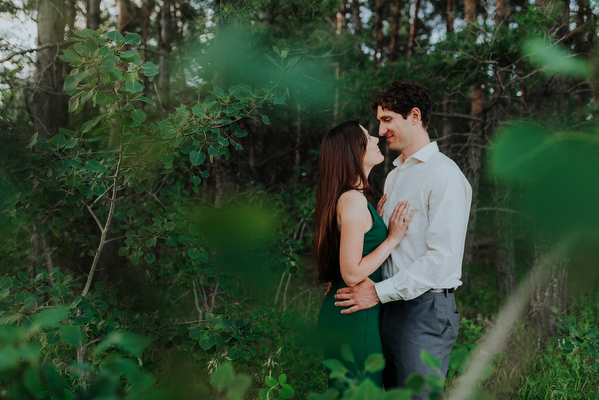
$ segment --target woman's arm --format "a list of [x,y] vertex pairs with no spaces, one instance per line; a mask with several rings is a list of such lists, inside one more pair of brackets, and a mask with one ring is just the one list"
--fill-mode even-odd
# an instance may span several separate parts
[[394,248],[401,242],[413,213],[406,217],[409,206],[408,201],[399,202],[394,211],[389,221],[388,236],[375,250],[366,256],[362,258],[364,235],[370,229],[372,217],[369,211],[366,198],[358,191],[353,190],[343,193],[340,197],[337,204],[338,224],[340,231],[340,269],[342,278],[349,287],[356,285],[377,269],[386,259]]

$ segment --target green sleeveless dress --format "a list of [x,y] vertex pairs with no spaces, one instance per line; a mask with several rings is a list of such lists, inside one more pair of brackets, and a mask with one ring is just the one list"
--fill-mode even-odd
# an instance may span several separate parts
[[[380,303],[375,307],[346,315],[339,313],[342,309],[335,306],[334,296],[337,290],[347,286],[340,276],[332,281],[332,287],[322,303],[318,318],[318,327],[323,347],[324,359],[336,359],[342,362],[349,371],[355,376],[364,372],[364,363],[371,354],[382,354],[382,349],[379,331],[379,321]],[[387,238],[387,227],[372,205],[368,202],[368,208],[372,215],[374,223],[371,229],[365,233],[362,257],[366,256],[379,246]],[[349,362],[343,359],[340,348],[342,344],[348,345],[355,359],[355,363]],[[378,386],[382,387],[382,371],[367,376]],[[380,267],[368,277],[375,282],[382,281],[382,273]],[[329,387],[336,387],[336,383],[329,378]],[[338,388],[344,390],[343,386]]]

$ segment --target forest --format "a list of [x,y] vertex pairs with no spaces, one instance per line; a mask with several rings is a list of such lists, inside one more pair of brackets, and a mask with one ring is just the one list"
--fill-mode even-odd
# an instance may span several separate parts
[[[599,56],[599,4],[593,0],[4,0],[0,1],[0,397],[8,399],[407,399],[429,386],[431,399],[599,399]],[[463,285],[455,291],[461,325],[444,384],[433,376],[414,376],[406,388],[384,391],[322,356],[315,323],[327,285],[318,282],[313,244],[319,145],[327,131],[342,121],[357,120],[375,137],[379,125],[371,105],[375,95],[397,78],[420,82],[430,89],[435,104],[428,132],[444,154],[456,162],[472,186],[473,196],[463,263]],[[377,199],[396,155],[380,141],[385,160],[370,173],[370,184]],[[326,366],[350,388],[341,394],[328,390]],[[382,358],[372,358],[360,371],[381,370]],[[428,359],[427,364],[438,369],[438,360]]]

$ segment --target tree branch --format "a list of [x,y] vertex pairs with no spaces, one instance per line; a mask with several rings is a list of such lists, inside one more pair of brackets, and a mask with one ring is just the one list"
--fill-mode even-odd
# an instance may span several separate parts
[[85,286],[82,292],[82,297],[86,297],[90,290],[93,279],[103,248],[107,241],[106,237],[110,227],[114,214],[116,199],[118,188],[118,180],[123,154],[124,153],[120,152],[112,187],[113,190],[112,195],[112,199],[109,199],[110,203],[109,212],[104,226],[101,232],[100,242],[97,249]]
[[58,46],[58,47],[71,44],[76,43],[76,41],[70,40],[58,43],[44,45],[36,48],[29,49],[18,51],[13,52],[8,55],[0,60],[0,63],[3,63],[9,61],[16,56],[39,51],[43,50],[47,48]]

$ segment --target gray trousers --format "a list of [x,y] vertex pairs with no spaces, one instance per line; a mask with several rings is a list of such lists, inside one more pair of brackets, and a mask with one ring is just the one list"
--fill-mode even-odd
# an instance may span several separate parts
[[[454,293],[433,293],[427,292],[417,298],[407,301],[396,301],[383,304],[381,309],[380,322],[380,331],[386,365],[383,377],[385,388],[405,387],[405,380],[413,373],[419,373],[425,376],[431,373],[439,373],[426,366],[421,360],[421,349],[427,350],[441,361],[441,374],[444,379],[448,368],[449,355],[457,338],[459,327],[459,314],[456,309]],[[419,395],[412,399],[423,400],[428,398],[428,389]]]

